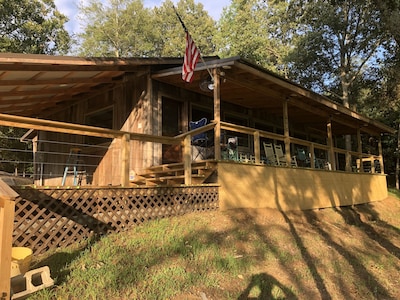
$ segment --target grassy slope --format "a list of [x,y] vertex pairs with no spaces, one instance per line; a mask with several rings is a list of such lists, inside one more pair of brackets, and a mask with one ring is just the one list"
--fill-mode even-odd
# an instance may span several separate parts
[[154,221],[122,233],[109,235],[96,242],[89,243],[82,248],[76,247],[60,250],[45,257],[40,257],[36,266],[48,265],[57,284],[56,288],[43,290],[31,296],[30,299],[271,299],[400,299],[399,273],[400,267],[400,201],[393,196],[383,201],[353,207],[284,213],[274,210],[235,210],[227,212],[207,212]]

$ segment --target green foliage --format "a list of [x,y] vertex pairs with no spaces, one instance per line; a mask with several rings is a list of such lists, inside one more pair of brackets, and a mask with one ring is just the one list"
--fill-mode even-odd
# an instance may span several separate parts
[[[185,45],[185,34],[183,28],[178,19],[173,9],[173,1],[167,0],[159,7],[154,7],[154,24],[158,37],[158,42],[156,45],[158,55],[166,57],[179,57],[183,56]],[[176,4],[176,9],[181,18],[203,56],[215,55],[215,43],[214,38],[216,31],[216,26],[215,22],[208,14],[201,3],[196,4],[193,0],[181,0]]]
[[[92,56],[135,57],[183,56],[185,45],[184,31],[173,9],[173,3],[169,0],[165,1],[161,6],[152,10],[143,7],[143,0],[111,0],[106,2],[98,0],[92,0],[85,6],[81,6],[81,15],[84,22],[84,31],[79,36],[81,40],[81,55]],[[180,0],[177,5],[177,9],[189,30],[189,31],[203,55],[213,54],[214,50],[213,37],[215,29],[214,21],[204,10],[202,4],[195,4],[193,0]]]
[[292,52],[290,58],[292,69],[291,77],[295,79],[302,84],[319,92],[334,91],[339,95],[344,105],[357,104],[356,93],[362,80],[372,79],[375,74],[375,67],[387,41],[387,37],[381,23],[376,21],[380,19],[380,13],[370,1],[353,0],[331,1],[300,1],[291,2],[291,19],[298,20],[297,31],[300,36],[296,44],[296,48]]
[[219,23],[219,31],[217,35],[218,46],[220,55],[224,57],[240,55],[286,77],[288,72],[287,69],[286,57],[292,46],[293,42],[296,38],[292,30],[293,24],[287,18],[287,11],[288,5],[287,1],[269,1],[253,0],[249,1],[233,0],[230,6],[224,10]]
[[82,40],[80,54],[86,56],[120,57],[135,56],[151,56],[154,42],[149,9],[145,9],[141,0],[111,0],[106,2],[98,0],[91,0],[86,6],[82,4],[80,7],[84,30],[78,37]]
[[69,50],[70,36],[63,26],[69,20],[55,8],[54,0],[22,0],[16,1],[0,0],[0,52],[26,53],[39,54],[50,54],[65,53]]
[[26,172],[31,174],[33,173],[32,158],[32,143],[25,143],[21,142],[19,138],[26,132],[26,129],[14,128],[12,127],[0,126],[0,141],[1,145],[0,150],[0,161],[3,161],[0,165],[0,171],[10,173],[14,173],[16,169],[20,173]]

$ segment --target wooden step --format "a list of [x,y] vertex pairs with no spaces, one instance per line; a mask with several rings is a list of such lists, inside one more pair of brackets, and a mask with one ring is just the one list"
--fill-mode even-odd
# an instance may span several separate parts
[[[184,183],[185,174],[184,173],[183,163],[176,163],[170,164],[157,166],[153,166],[147,169],[143,172],[136,175],[134,180],[131,181],[131,184],[142,185],[161,185],[176,184],[180,184]],[[192,170],[192,183],[196,184],[200,184],[204,182],[214,171],[216,166],[216,162],[210,161],[202,161],[198,162],[193,162],[191,170]]]

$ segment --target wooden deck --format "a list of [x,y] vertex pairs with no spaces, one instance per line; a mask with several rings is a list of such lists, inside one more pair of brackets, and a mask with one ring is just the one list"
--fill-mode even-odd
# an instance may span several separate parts
[[[353,205],[382,200],[388,196],[386,175],[381,173],[366,173],[339,171],[334,171],[327,169],[317,169],[301,167],[275,166],[259,163],[243,163],[238,161],[210,160],[211,161],[192,162],[192,176],[193,184],[211,183],[219,185],[219,207],[223,210],[239,208],[272,208],[280,210],[302,210]],[[131,185],[144,186],[166,186],[184,183],[184,168],[182,163],[156,166],[148,169],[133,180]]]

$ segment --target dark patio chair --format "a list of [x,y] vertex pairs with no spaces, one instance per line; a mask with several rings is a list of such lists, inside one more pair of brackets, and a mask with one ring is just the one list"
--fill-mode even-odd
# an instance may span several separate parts
[[310,159],[306,153],[306,151],[302,148],[297,148],[297,158],[299,165],[305,167],[309,167],[311,166],[311,162]]
[[[193,136],[192,139],[191,143],[195,148],[197,153],[193,153],[193,160],[195,160],[199,158],[202,159],[206,159],[207,157],[208,138],[206,132],[204,132]],[[193,130],[201,127],[206,125],[207,123],[207,119],[203,118],[197,121],[190,121],[189,126],[191,131],[192,130]]]

